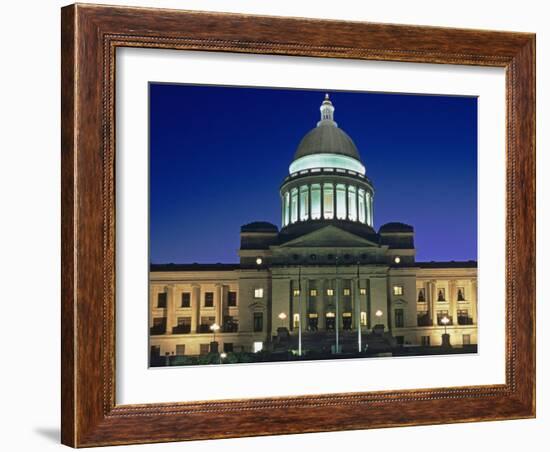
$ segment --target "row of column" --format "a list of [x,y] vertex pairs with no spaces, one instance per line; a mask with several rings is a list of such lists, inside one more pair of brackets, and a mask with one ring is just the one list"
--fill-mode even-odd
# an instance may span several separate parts
[[[164,288],[167,295],[166,316],[166,334],[172,334],[172,328],[177,326],[177,318],[176,307],[178,306],[177,293],[181,294],[181,292],[177,292],[175,285],[169,285]],[[224,317],[227,313],[227,302],[229,287],[222,284],[216,284],[214,292],[214,305],[215,323],[222,326]],[[201,286],[193,283],[191,293],[191,333],[198,333],[200,328],[201,306]],[[152,309],[150,309],[150,325],[152,325]],[[211,315],[211,308],[207,308],[208,310],[205,314]]]
[[373,226],[373,196],[368,190],[352,185],[342,184],[324,183],[303,185],[284,192],[282,198],[282,221],[283,227],[296,222],[320,219],[341,219],[359,222]]
[[[436,281],[434,280],[427,282],[427,288],[426,293],[427,297],[428,315],[433,326],[437,326],[437,306],[443,302],[437,301],[437,292]],[[448,297],[449,311],[449,316],[452,321],[452,325],[458,325],[457,288],[456,280],[451,280],[449,283],[449,293]],[[470,302],[464,305],[470,308],[468,311],[472,319],[474,325],[477,324],[477,280],[471,280],[470,295]]]
[[[361,320],[361,312],[365,312],[367,322],[364,328],[371,328],[371,304],[369,283],[368,278],[358,289],[357,279],[332,278],[330,279],[303,279],[301,286],[301,302],[300,295],[294,295],[294,290],[299,288],[298,280],[292,280],[290,286],[290,297],[288,321],[288,326],[291,331],[294,326],[294,314],[300,314],[303,331],[307,329],[310,314],[316,314],[318,319],[318,330],[326,330],[326,314],[330,312],[336,317],[338,311],[339,328],[342,329],[343,325],[344,313],[351,316],[351,327],[355,331]],[[309,291],[314,288],[318,291],[316,296],[311,296]],[[344,295],[345,288],[350,288],[350,295]],[[327,289],[333,289],[333,295],[327,295]],[[361,296],[360,289],[365,289],[365,294]],[[349,281],[344,287],[344,281]],[[311,281],[317,281],[313,285]],[[338,309],[335,308],[338,302]]]

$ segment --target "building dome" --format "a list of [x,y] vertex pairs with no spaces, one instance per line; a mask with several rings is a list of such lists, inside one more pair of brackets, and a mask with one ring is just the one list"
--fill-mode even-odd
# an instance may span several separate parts
[[338,127],[334,121],[320,121],[320,124],[305,135],[298,147],[294,156],[294,160],[310,155],[323,153],[330,154],[338,154],[347,156],[360,161],[360,157],[357,148],[352,140],[343,130]]
[[316,128],[307,133],[301,141],[289,168],[289,174],[284,180],[280,190],[282,205],[282,227],[286,234],[291,232],[287,228],[311,229],[331,223],[341,226],[347,222],[366,229],[365,233],[373,233],[373,201],[374,191],[371,181],[365,176],[366,170],[360,159],[359,153],[351,138],[339,128],[334,119],[334,107],[327,94],[320,107],[321,117]]

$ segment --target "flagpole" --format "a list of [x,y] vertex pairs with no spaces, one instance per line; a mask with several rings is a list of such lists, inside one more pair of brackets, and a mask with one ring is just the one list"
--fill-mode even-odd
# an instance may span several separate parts
[[301,275],[301,266],[299,266],[298,279],[299,279],[298,283],[299,297],[299,314],[298,321],[299,319],[298,326],[298,336],[299,341],[298,342],[298,355],[302,357],[302,298]]
[[356,302],[357,306],[356,311],[357,319],[358,341],[358,350],[360,354],[362,350],[362,343],[361,326],[360,311],[361,313],[360,304],[361,299],[360,294],[360,272],[359,261],[357,264],[357,285],[356,292],[357,290],[356,298]]

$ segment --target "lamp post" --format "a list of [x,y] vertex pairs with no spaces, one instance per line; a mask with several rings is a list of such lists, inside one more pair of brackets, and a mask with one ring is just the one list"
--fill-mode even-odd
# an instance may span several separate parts
[[444,327],[444,334],[447,335],[447,325],[449,322],[450,321],[448,317],[446,316],[445,316],[441,319],[441,323],[443,323]]
[[[216,353],[217,353],[217,343],[215,339],[215,335],[216,333],[220,328],[221,327],[217,324],[215,323],[210,326],[210,330],[212,331],[213,335],[213,340],[211,345],[211,352]],[[215,350],[212,350],[212,349],[214,346],[215,343]]]
[[284,322],[287,317],[286,313],[282,312],[278,314],[278,317],[281,321],[281,326],[284,327]]
[[383,315],[383,311],[379,309],[379,311],[378,309],[375,313],[375,315],[379,320]]
[[219,363],[222,364],[222,360],[226,358],[227,357],[227,353],[223,352],[220,355],[220,359]]
[[442,337],[442,347],[445,347],[450,348],[451,346],[450,340],[450,336],[447,332],[447,326],[450,322],[450,321],[449,317],[445,316],[441,318],[441,322],[444,326],[444,333]]

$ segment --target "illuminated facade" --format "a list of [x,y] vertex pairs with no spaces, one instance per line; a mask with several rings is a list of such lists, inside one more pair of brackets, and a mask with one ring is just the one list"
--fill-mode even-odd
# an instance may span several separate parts
[[151,357],[182,355],[204,355],[211,351],[228,352],[252,352],[283,347],[326,352],[359,352],[383,340],[389,348],[441,346],[443,334],[447,334],[452,348],[476,346],[477,340],[477,262],[415,262],[414,227],[401,223],[388,223],[374,230],[374,187],[353,141],[334,121],[334,107],[327,95],[322,104],[320,121],[301,141],[280,189],[282,212],[281,228],[266,222],[249,223],[241,228],[240,262],[236,264],[213,264],[151,265],[149,317]]

